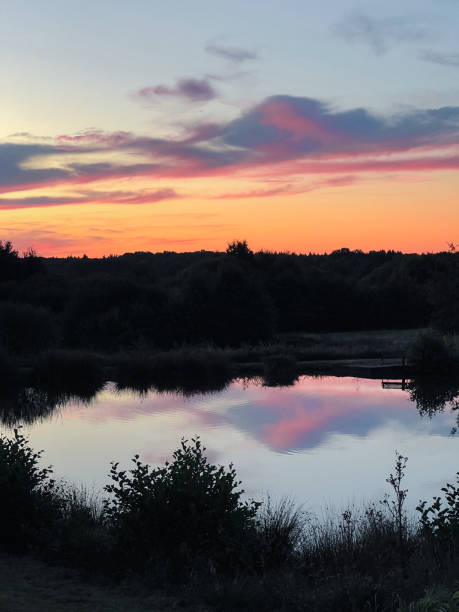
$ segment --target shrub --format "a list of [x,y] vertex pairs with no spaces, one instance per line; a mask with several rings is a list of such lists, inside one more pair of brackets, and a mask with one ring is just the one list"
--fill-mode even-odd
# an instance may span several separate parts
[[0,550],[13,551],[21,551],[32,547],[40,539],[43,529],[51,522],[55,507],[55,500],[53,494],[54,482],[50,477],[52,470],[48,468],[40,468],[39,463],[42,452],[35,452],[29,445],[27,439],[15,428],[13,438],[0,436],[0,489],[1,493],[0,512]]
[[430,331],[418,335],[412,344],[408,352],[408,358],[413,368],[416,373],[437,375],[459,368],[459,354],[457,348],[452,340],[444,337],[434,332]]
[[205,450],[198,437],[189,443],[182,438],[181,447],[174,452],[172,462],[166,462],[163,467],[153,468],[141,462],[137,454],[133,459],[135,467],[129,471],[119,471],[117,462],[112,464],[110,476],[113,482],[104,488],[112,497],[104,501],[104,512],[123,551],[130,559],[133,565],[144,566],[152,562],[167,559],[174,565],[176,570],[185,569],[192,560],[205,557],[207,563],[222,565],[231,564],[237,556],[238,549],[244,542],[244,535],[252,530],[259,503],[241,501],[242,490],[238,490],[240,482],[236,480],[236,473],[231,463],[228,469],[210,464],[204,454]]
[[429,507],[426,501],[421,501],[416,509],[421,513],[421,524],[427,531],[435,535],[444,537],[459,538],[459,472],[457,472],[457,486],[447,483],[441,490],[444,494],[444,501],[439,496],[435,497],[433,502]]

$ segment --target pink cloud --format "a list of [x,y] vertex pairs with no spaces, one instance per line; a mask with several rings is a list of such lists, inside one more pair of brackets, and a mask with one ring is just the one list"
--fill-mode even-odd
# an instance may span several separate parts
[[[221,194],[220,198],[240,197],[253,198],[302,193],[324,187],[350,185],[367,173],[408,173],[459,169],[459,106],[434,109],[415,109],[389,117],[378,116],[362,108],[338,111],[317,100],[287,96],[275,96],[265,100],[234,120],[220,124],[204,122],[189,127],[184,135],[178,138],[159,138],[147,135],[140,136],[124,131],[108,133],[93,129],[73,135],[62,134],[52,143],[0,143],[0,194],[35,188],[51,188],[55,186],[72,186],[78,190],[76,196],[60,200],[61,205],[87,201],[79,192],[83,186],[102,180],[141,177],[153,179],[196,179],[202,177],[239,177],[258,181],[281,177],[289,184],[270,188],[255,186],[244,193]],[[180,95],[203,99],[211,95],[205,81],[182,80],[175,88],[145,88],[140,95],[147,99],[151,95]],[[22,198],[22,206],[57,205],[56,198]],[[139,203],[155,200],[154,194],[139,193],[131,197],[117,198],[127,203]],[[49,168],[32,169],[27,162],[37,157],[44,161],[49,156]],[[122,153],[127,162],[105,161],[107,152]],[[70,152],[73,156],[68,163],[55,164],[54,157]],[[158,191],[158,200],[177,196],[172,190]],[[12,198],[3,198],[3,208],[20,205]],[[88,151],[96,161],[88,161]]]

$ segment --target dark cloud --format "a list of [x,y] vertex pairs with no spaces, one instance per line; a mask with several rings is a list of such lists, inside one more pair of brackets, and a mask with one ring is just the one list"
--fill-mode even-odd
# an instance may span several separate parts
[[425,61],[442,65],[447,66],[459,67],[459,53],[452,53],[448,54],[435,52],[431,50],[424,50],[420,52],[420,58]]
[[386,152],[409,149],[415,147],[443,143],[452,137],[457,143],[459,127],[459,107],[445,107],[437,109],[413,110],[390,117],[378,116],[362,108],[345,111],[336,111],[324,103],[314,99],[285,96],[272,96],[242,116],[227,125],[222,136],[224,142],[233,146],[262,151],[266,157],[306,156],[311,157],[328,154],[360,154],[368,152]]
[[188,101],[208,101],[217,97],[217,93],[210,83],[205,79],[199,79],[188,78],[178,80],[175,86],[171,87],[164,85],[160,85],[142,88],[137,93],[137,97],[143,100],[151,101],[160,97],[177,97],[182,98]]
[[252,51],[240,47],[219,45],[214,43],[208,43],[205,48],[208,53],[215,55],[233,63],[238,64],[247,61],[254,60],[258,60],[259,58],[258,54]]
[[37,144],[0,143],[0,191],[2,187],[12,187],[16,185],[29,184],[54,181],[64,179],[69,176],[69,172],[60,168],[28,169],[23,166],[29,160],[41,156],[60,153],[59,149],[54,146]]
[[418,41],[426,37],[427,34],[426,29],[417,24],[415,19],[406,17],[402,17],[387,19],[378,19],[359,11],[355,11],[347,15],[339,22],[334,25],[333,29],[335,34],[350,42],[362,43],[367,45],[378,55],[386,52],[391,43]]

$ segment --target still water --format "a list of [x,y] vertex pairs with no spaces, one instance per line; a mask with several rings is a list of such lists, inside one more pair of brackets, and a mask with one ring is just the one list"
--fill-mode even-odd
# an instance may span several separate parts
[[[451,431],[456,422],[456,413],[448,409],[431,416],[421,416],[405,390],[383,388],[380,380],[339,377],[315,377],[303,376],[291,387],[267,387],[258,382],[234,381],[220,392],[185,397],[176,393],[163,394],[151,391],[142,396],[130,391],[118,391],[113,383],[108,383],[88,405],[74,400],[22,429],[35,449],[45,449],[44,463],[53,465],[55,476],[99,490],[107,483],[110,461],[119,461],[121,467],[129,467],[129,460],[137,452],[145,463],[158,464],[168,459],[183,437],[201,436],[211,462],[226,465],[233,461],[246,493],[251,497],[262,498],[268,492],[275,498],[285,495],[292,497],[306,509],[316,511],[325,506],[341,509],[349,503],[359,504],[380,499],[389,490],[385,479],[393,467],[396,450],[408,457],[406,484],[409,506],[413,509],[419,499],[431,499],[447,481],[452,482],[459,467],[459,434],[452,435]],[[2,434],[12,430],[1,424]]]

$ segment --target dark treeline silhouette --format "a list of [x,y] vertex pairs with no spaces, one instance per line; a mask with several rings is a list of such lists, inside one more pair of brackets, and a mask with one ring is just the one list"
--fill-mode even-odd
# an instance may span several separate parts
[[226,252],[160,253],[139,252],[100,258],[77,257],[57,258],[38,257],[32,251],[20,256],[9,242],[0,242],[0,348],[16,355],[26,354],[48,347],[91,349],[107,351],[139,349],[168,349],[188,344],[213,344],[219,346],[233,346],[270,340],[276,332],[304,332],[415,328],[432,325],[449,332],[459,330],[459,253],[408,254],[392,251],[372,251],[368,253],[343,249],[324,255],[306,255],[266,252],[253,253],[245,242],[232,242]]

